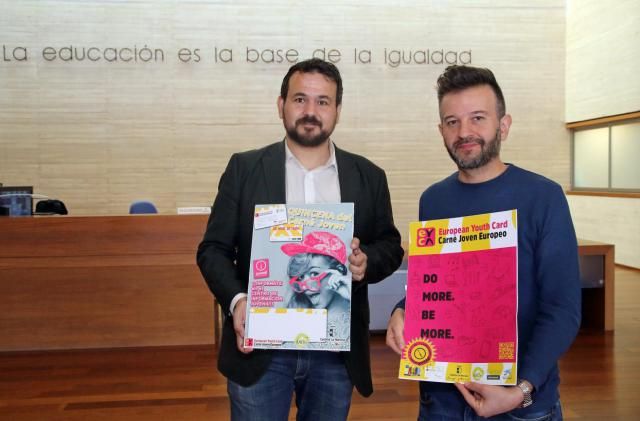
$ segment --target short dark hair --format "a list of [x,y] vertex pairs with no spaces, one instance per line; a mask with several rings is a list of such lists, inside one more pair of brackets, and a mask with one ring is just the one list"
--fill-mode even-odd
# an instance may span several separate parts
[[292,75],[297,72],[306,73],[319,73],[336,83],[337,87],[336,102],[336,106],[341,105],[343,90],[342,81],[339,70],[333,64],[317,58],[313,58],[299,62],[290,67],[282,82],[280,95],[283,100],[286,100],[289,88],[289,82]]
[[441,104],[442,99],[446,94],[458,92],[468,88],[483,85],[487,85],[491,87],[495,94],[497,99],[497,110],[498,118],[502,118],[506,112],[506,107],[504,97],[501,89],[497,82],[495,77],[490,69],[463,65],[451,65],[440,75],[437,81],[437,91],[439,104]]

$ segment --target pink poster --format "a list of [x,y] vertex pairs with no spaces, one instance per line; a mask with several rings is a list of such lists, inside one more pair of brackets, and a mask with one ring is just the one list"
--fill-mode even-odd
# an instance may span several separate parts
[[398,373],[400,378],[442,382],[474,381],[490,384],[515,384],[517,377],[516,368],[517,344],[517,214],[515,210],[464,217],[412,223],[410,229],[410,239],[404,336],[406,344]]

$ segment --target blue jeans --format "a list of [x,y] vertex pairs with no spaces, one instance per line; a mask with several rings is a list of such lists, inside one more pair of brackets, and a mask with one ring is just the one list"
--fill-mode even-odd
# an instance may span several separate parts
[[488,418],[478,416],[472,408],[464,402],[462,396],[457,396],[427,395],[421,391],[420,398],[420,407],[418,421],[482,421],[486,420],[497,421],[563,421],[561,405],[559,400],[549,409],[542,410],[530,413],[523,417],[513,415],[511,412],[498,415]]
[[347,372],[342,356],[338,352],[315,351],[275,351],[270,366],[258,382],[248,387],[243,387],[229,380],[227,386],[231,407],[231,421],[287,421],[294,390],[296,396],[297,420],[324,420],[331,421],[346,420],[349,411],[353,386]]

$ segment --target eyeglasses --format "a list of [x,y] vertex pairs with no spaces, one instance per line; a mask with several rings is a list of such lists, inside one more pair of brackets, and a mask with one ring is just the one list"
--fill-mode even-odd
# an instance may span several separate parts
[[316,276],[311,276],[305,280],[301,280],[299,276],[292,277],[289,282],[290,285],[293,290],[298,293],[301,293],[307,290],[314,292],[320,291],[321,286],[321,282],[328,274],[328,272],[323,272]]

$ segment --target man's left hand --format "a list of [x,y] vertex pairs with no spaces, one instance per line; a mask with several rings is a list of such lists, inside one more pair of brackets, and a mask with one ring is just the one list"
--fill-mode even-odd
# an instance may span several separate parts
[[362,281],[365,275],[366,270],[367,266],[367,256],[360,248],[360,241],[357,237],[353,237],[351,245],[352,253],[349,257],[349,269],[352,274],[353,281]]
[[517,387],[509,387],[468,382],[463,384],[457,383],[455,385],[463,396],[467,403],[473,408],[477,415],[484,417],[489,417],[508,412],[520,406],[524,398],[522,391]]

